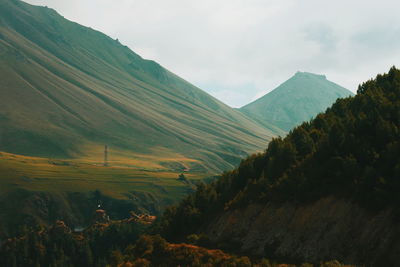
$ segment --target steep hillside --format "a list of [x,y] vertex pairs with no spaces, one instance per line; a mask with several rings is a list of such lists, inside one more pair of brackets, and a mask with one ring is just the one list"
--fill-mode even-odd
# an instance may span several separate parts
[[209,185],[199,186],[196,193],[183,200],[179,206],[168,209],[159,223],[159,231],[172,240],[181,240],[193,233],[206,235],[219,247],[281,259],[316,262],[334,259],[349,263],[371,266],[396,266],[400,249],[399,221],[400,157],[400,70],[393,68],[387,74],[378,76],[360,86],[356,96],[337,100],[335,104],[312,120],[297,127],[284,138],[277,138],[271,141],[265,153],[253,155],[242,162],[236,170],[224,173],[219,180]]
[[267,130],[162,67],[156,62],[143,59],[125,46],[101,33],[65,19],[52,9],[30,5],[18,0],[0,0],[0,138],[0,151],[26,155],[47,157],[96,159],[100,161],[104,144],[108,144],[112,152],[123,158],[140,158],[144,155],[168,154],[192,159],[184,168],[213,171],[230,168],[249,152],[261,149],[276,133]]
[[304,72],[297,72],[294,76],[266,95],[243,107],[240,110],[252,118],[266,125],[274,125],[286,131],[290,130],[301,123],[309,120],[333,104],[337,98],[341,98],[353,95],[353,93],[346,89],[326,79],[325,75],[320,75]]
[[333,197],[328,197],[311,203],[303,204],[291,202],[282,203],[252,204],[248,206],[226,211],[210,222],[204,232],[208,236],[222,248],[238,250],[249,256],[273,258],[285,262],[300,262],[307,261],[315,264],[326,260],[338,260],[345,263],[363,266],[396,266],[400,249],[399,234],[400,229],[397,215],[392,209],[388,208],[381,211],[372,213],[364,208],[350,201]]

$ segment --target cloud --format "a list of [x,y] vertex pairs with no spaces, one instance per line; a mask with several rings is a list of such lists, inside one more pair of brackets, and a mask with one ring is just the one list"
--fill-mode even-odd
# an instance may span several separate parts
[[374,1],[370,0],[336,1],[306,0],[202,0],[121,0],[117,1],[101,0],[71,1],[57,0],[28,0],[28,2],[53,7],[67,18],[99,30],[119,40],[144,57],[153,59],[185,79],[199,86],[224,102],[233,106],[241,106],[281,84],[298,70],[326,74],[329,79],[354,91],[359,83],[388,70],[391,65],[399,65],[400,57],[400,17],[398,13],[400,2],[392,0]]

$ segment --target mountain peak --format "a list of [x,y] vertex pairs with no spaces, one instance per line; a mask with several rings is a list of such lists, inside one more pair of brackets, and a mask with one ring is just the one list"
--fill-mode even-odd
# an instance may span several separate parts
[[320,78],[326,80],[327,80],[326,75],[312,73],[310,72],[305,72],[297,71],[293,77],[311,77]]
[[241,108],[241,111],[254,119],[260,120],[278,127],[286,131],[288,131],[297,125],[312,118],[324,110],[335,102],[337,98],[346,97],[352,95],[352,92],[326,79],[326,76],[307,72],[303,72],[297,71],[295,75],[267,94],[251,103]]

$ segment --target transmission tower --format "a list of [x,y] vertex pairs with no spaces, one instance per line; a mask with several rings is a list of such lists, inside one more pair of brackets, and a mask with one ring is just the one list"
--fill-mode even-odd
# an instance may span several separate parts
[[108,147],[109,146],[105,145],[104,152],[104,166],[107,167],[108,165]]

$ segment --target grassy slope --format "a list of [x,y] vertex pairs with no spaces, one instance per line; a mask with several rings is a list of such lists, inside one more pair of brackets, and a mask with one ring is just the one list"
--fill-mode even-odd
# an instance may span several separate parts
[[[103,193],[116,199],[127,199],[126,192],[135,191],[150,192],[160,199],[165,199],[165,202],[173,202],[183,197],[188,191],[190,187],[177,180],[179,173],[159,166],[154,166],[153,170],[123,166],[115,167],[106,167],[90,162],[83,163],[72,160],[56,160],[34,157],[22,156],[0,152],[0,165],[1,181],[0,194],[4,194],[17,189],[21,189],[44,192],[85,192],[99,190]],[[197,173],[186,174],[187,178],[195,182],[203,178],[207,178],[203,174]]]
[[253,102],[241,108],[242,112],[253,118],[261,123],[268,125],[274,125],[286,131],[290,130],[295,126],[314,117],[334,103],[336,99],[353,95],[350,91],[334,83],[327,80],[325,76],[303,72],[298,72],[291,78],[269,93]]
[[66,20],[51,9],[32,6],[19,1],[0,0],[0,72],[3,77],[0,81],[0,96],[2,108],[0,112],[0,150],[20,154],[45,157],[97,159],[106,143],[120,156],[125,155],[125,159],[150,155],[157,157],[160,150],[164,157],[170,152],[170,157],[191,158],[195,168],[216,172],[232,167],[247,153],[263,149],[273,135],[283,133],[278,130],[269,131],[163,68],[157,63],[143,59],[125,46],[101,33]]

